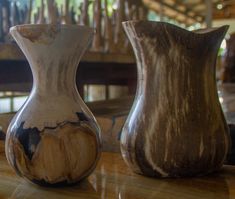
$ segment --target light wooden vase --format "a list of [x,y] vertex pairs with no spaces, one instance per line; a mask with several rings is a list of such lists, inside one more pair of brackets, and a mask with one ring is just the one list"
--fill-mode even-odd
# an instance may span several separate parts
[[10,32],[24,53],[28,60],[32,69],[34,82],[32,90],[26,102],[13,119],[8,129],[6,140],[6,155],[9,163],[19,175],[37,184],[47,186],[68,185],[73,184],[81,180],[90,174],[94,169],[100,156],[101,147],[100,138],[100,131],[95,119],[79,95],[75,83],[77,67],[81,57],[88,46],[93,36],[93,29],[83,26],[61,25],[62,26],[50,25],[23,25],[11,28]]
[[123,157],[131,169],[137,173],[154,177],[177,177],[201,175],[207,174],[220,169],[226,156],[229,146],[228,128],[220,105],[217,93],[215,74],[215,63],[218,50],[228,28],[228,25],[217,29],[200,30],[195,32],[191,32],[170,24],[166,23],[146,21],[129,21],[123,23],[124,28],[132,44],[136,56],[138,67],[138,86],[135,101],[128,118],[123,128],[121,139],[121,149]]

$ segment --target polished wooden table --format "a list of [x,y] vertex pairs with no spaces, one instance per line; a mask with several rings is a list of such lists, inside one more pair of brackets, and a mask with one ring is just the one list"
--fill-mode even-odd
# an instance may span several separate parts
[[92,199],[96,198],[107,199],[231,199],[235,198],[235,167],[231,166],[225,166],[221,172],[209,176],[197,178],[173,179],[157,179],[149,178],[132,173],[122,159],[120,154],[116,153],[103,153],[97,168],[89,178],[79,184],[72,187],[56,188],[43,188],[32,184],[16,176],[12,169],[8,165],[3,154],[1,154],[0,161],[0,199],[61,199],[65,198],[68,199],[72,198],[81,199]]

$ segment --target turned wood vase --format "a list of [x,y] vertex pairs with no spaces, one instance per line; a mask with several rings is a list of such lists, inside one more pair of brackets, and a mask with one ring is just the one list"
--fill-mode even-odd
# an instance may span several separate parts
[[100,136],[100,130],[94,117],[85,104],[78,93],[75,81],[77,68],[81,57],[88,46],[93,36],[93,29],[83,26],[61,25],[22,25],[11,28],[10,32],[24,53],[30,64],[33,75],[33,87],[29,97],[25,103],[12,120],[8,129],[5,146],[7,159],[10,164],[15,170],[17,174],[37,184],[47,186],[68,185],[73,184],[81,180],[90,174],[94,169],[100,156],[101,147]]
[[138,73],[138,83],[136,97],[132,108],[128,118],[123,128],[121,139],[121,149],[122,155],[128,165],[134,172],[148,176],[155,177],[178,177],[204,175],[220,169],[226,156],[229,146],[228,128],[219,102],[217,91],[215,75],[215,66],[218,49],[229,26],[225,26],[215,29],[208,29],[191,32],[173,25],[167,23],[146,21],[129,21],[123,23],[124,28],[130,40],[134,50],[137,61]]

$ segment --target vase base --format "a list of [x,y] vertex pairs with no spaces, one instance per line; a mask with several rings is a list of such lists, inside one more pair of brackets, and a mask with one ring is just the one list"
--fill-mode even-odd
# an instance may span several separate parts
[[44,187],[56,188],[65,187],[69,187],[78,185],[80,183],[86,179],[82,179],[76,182],[69,182],[65,180],[66,181],[62,181],[57,183],[52,184],[48,182],[47,182],[44,180],[38,180],[34,179],[36,180],[27,180],[31,183]]
[[[80,121],[77,123],[65,123],[61,126],[52,129],[45,128],[42,132],[35,129],[24,129],[20,128],[16,129],[16,137],[13,132],[8,140],[8,147],[12,153],[8,154],[8,160],[19,175],[24,177],[36,184],[43,186],[69,186],[78,182],[83,179],[93,171],[99,157],[99,146],[98,139],[93,131],[93,129],[88,126],[88,121]],[[36,139],[36,143],[34,139]]]
[[174,173],[170,173],[167,175],[165,175],[165,176],[158,173],[154,171],[151,173],[147,172],[149,173],[144,173],[136,171],[132,171],[135,173],[139,175],[145,176],[148,177],[161,179],[165,179],[170,178],[168,179],[181,178],[188,178],[197,177],[201,177],[209,175],[212,175],[217,173],[221,171],[222,170],[221,166],[220,168],[208,171],[202,172],[195,172],[189,171],[187,172],[185,171],[179,174],[175,173],[174,175]]

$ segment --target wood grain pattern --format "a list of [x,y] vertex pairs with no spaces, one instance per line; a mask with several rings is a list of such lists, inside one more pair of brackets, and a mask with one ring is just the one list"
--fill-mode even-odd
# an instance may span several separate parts
[[88,0],[84,0],[82,4],[81,15],[81,23],[82,21],[81,25],[84,25],[89,26],[89,19],[88,10],[90,2]]
[[32,70],[34,81],[33,87],[30,95],[24,105],[15,116],[9,126],[6,139],[6,155],[9,162],[19,175],[39,185],[54,186],[72,184],[77,182],[84,178],[94,170],[100,155],[101,146],[100,139],[100,130],[94,117],[82,100],[77,91],[75,80],[78,63],[81,57],[88,45],[93,35],[93,29],[81,26],[55,25],[24,25],[11,28],[11,33],[29,61]]
[[115,48],[113,40],[114,35],[113,33],[112,20],[109,15],[108,10],[108,4],[107,0],[105,0],[104,3],[105,8],[104,9],[105,12],[104,13],[105,30],[104,37],[105,51],[106,53],[110,52],[114,52],[115,50]]
[[48,19],[48,23],[53,24],[59,23],[57,22],[59,21],[56,13],[57,12],[57,8],[54,0],[47,0],[47,7]]
[[32,8],[33,4],[32,6],[33,2],[32,0],[29,0],[29,5],[26,19],[25,24],[30,24],[31,22]]
[[101,5],[101,0],[95,0],[94,3],[94,14],[93,18],[94,23],[95,33],[92,45],[92,50],[95,51],[100,51],[102,48],[102,21],[101,8],[102,10]]
[[122,52],[125,52],[125,47],[124,49],[125,42],[125,38],[126,40],[125,34],[122,28],[122,22],[125,21],[126,16],[125,13],[125,1],[123,0],[117,0],[117,5],[118,9],[116,11],[116,22],[115,20],[116,25],[115,29],[114,42],[116,45],[116,49],[117,49]]
[[11,165],[13,165],[18,173],[28,179],[38,184],[46,185],[49,183],[54,185],[55,184],[63,182],[73,183],[77,182],[89,174],[94,168],[94,163],[98,157],[98,153],[97,148],[99,148],[97,138],[94,134],[92,129],[86,124],[66,124],[53,129],[46,129],[40,132],[30,131],[26,132],[18,129],[16,132],[11,132],[12,136],[8,137],[7,146],[8,150],[13,150],[9,153],[14,153],[14,156],[9,155],[8,159]]
[[119,154],[106,153],[102,153],[101,158],[95,171],[84,181],[73,187],[67,187],[58,189],[52,188],[45,188],[34,186],[29,183],[25,182],[20,178],[14,174],[13,170],[8,165],[4,157],[0,155],[0,199],[16,199],[40,199],[44,198],[57,199],[97,199],[101,198],[114,199],[118,198],[123,199],[173,199],[181,199],[185,198],[190,199],[231,199],[235,197],[235,168],[231,166],[227,166],[223,168],[223,172],[205,177],[180,179],[157,179],[149,178],[135,174],[128,168]]
[[123,129],[121,140],[121,148],[123,156],[127,163],[135,172],[149,176],[160,177],[173,177],[202,175],[207,174],[220,169],[226,156],[229,147],[228,128],[226,124],[218,98],[215,79],[215,61],[218,49],[228,27],[226,26],[217,29],[201,31],[194,33],[166,23],[141,21],[130,21],[123,24],[126,32],[131,42],[135,52],[138,65],[138,87],[135,101],[130,114]]
[[39,16],[37,22],[37,24],[45,24],[46,23],[46,19],[44,15],[45,9],[45,7],[44,0],[41,0],[41,7],[39,9]]

